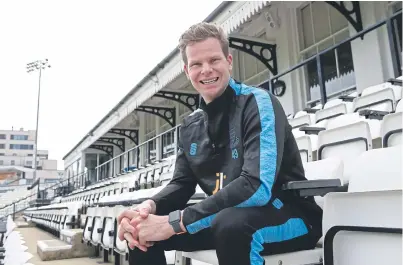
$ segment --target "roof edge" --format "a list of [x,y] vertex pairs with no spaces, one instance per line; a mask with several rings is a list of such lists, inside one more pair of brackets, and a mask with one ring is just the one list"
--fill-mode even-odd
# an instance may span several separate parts
[[[79,142],[61,159],[64,160],[90,135],[107,119],[123,104],[125,103],[127,99],[131,97],[133,93],[147,81],[149,77],[154,76],[158,71],[160,69],[164,68],[165,64],[167,64],[179,51],[177,47],[173,50],[163,59],[144,77],[140,80],[138,84],[133,87],[107,114],[107,115],[98,122]],[[202,22],[210,22],[216,18],[224,9],[235,1],[223,1],[220,5],[211,12]]]

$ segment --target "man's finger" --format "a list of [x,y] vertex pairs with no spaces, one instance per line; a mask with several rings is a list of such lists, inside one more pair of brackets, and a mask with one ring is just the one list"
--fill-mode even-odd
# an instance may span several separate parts
[[144,252],[146,252],[148,250],[147,246],[142,245],[137,241],[135,241],[135,246]]
[[130,219],[130,220],[139,215],[140,214],[136,211],[131,209],[128,209],[124,211],[118,216],[117,221],[117,223],[120,224],[123,219],[123,218],[127,218]]
[[147,218],[151,210],[150,207],[143,207],[139,209],[140,216],[143,218]]
[[146,245],[144,245],[148,248],[154,246],[155,243],[153,242],[146,242]]
[[125,240],[126,240],[128,245],[130,249],[135,249],[133,248],[137,245],[137,241],[136,243],[132,235],[131,234],[126,232],[125,234],[124,232],[124,236],[123,234]]
[[135,217],[137,218],[133,218],[130,222],[130,225],[135,228],[143,221],[143,218],[139,217]]
[[124,233],[126,233],[128,232],[134,236],[135,228],[129,224],[130,220],[126,218],[124,218],[119,226],[118,235],[119,238],[122,242],[124,239]]

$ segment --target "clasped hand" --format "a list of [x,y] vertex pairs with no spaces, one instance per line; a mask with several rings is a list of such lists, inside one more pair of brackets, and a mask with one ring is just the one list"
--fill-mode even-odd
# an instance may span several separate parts
[[152,246],[155,242],[168,239],[175,234],[172,227],[168,224],[168,216],[159,216],[152,214],[152,206],[146,202],[141,204],[135,208],[126,210],[119,215],[117,220],[119,227],[118,236],[121,241],[126,240],[130,249],[134,249],[136,247],[143,251],[147,251],[148,248]]

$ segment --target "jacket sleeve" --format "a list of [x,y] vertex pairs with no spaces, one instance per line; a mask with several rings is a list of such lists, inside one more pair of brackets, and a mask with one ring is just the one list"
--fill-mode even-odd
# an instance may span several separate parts
[[276,111],[283,112],[278,101],[272,102],[271,96],[265,91],[259,89],[252,94],[255,94],[247,99],[243,113],[243,146],[244,150],[243,157],[243,164],[240,176],[213,195],[194,205],[187,207],[183,213],[183,223],[189,233],[195,233],[210,226],[216,214],[225,208],[234,207],[257,207],[265,205],[270,201],[272,194],[272,190],[282,158],[282,153],[284,142],[284,131],[286,119],[285,115],[279,115],[279,120],[276,122]]
[[158,193],[151,198],[156,204],[156,214],[161,215],[165,215],[174,210],[183,209],[186,205],[189,200],[194,194],[197,183],[192,171],[189,166],[187,159],[184,153],[182,145],[179,140],[178,151],[175,163],[175,168],[174,172],[173,177],[169,183]]

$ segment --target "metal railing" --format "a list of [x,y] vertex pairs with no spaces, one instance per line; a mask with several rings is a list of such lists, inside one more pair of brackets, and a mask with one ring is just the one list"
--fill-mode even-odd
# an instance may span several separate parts
[[[278,80],[282,77],[312,63],[316,64],[316,80],[319,85],[320,91],[320,98],[314,100],[308,101],[308,104],[320,102],[324,105],[328,101],[329,96],[335,96],[328,94],[326,88],[323,64],[323,57],[327,54],[339,48],[343,45],[350,43],[354,40],[362,37],[366,34],[371,32],[385,25],[386,25],[393,70],[394,77],[402,75],[402,71],[401,66],[402,66],[401,57],[401,48],[398,43],[402,43],[402,40],[398,41],[397,27],[397,23],[400,23],[398,18],[402,16],[402,11],[399,11],[386,19],[375,24],[359,32],[355,35],[344,40],[337,44],[322,51],[285,71],[270,78],[258,86],[268,89],[273,93],[273,87],[275,87]],[[349,89],[346,88],[338,92],[348,91]]]
[[177,143],[180,131],[180,125],[178,125],[124,152],[103,163],[95,168],[96,175],[89,182],[97,181],[108,178],[114,177],[123,173],[147,166],[170,156],[177,154]]
[[[0,218],[5,216],[12,215],[14,219],[15,214],[24,210],[28,208],[37,206],[50,204],[55,197],[61,197],[70,193],[75,190],[82,188],[79,184],[79,179],[85,179],[88,172],[82,172],[78,174],[65,179],[63,179],[56,183],[42,183],[36,184],[30,187],[31,192],[32,193],[28,195],[21,198],[17,198],[13,201],[5,205],[0,208]],[[34,188],[37,184],[39,188]]]

